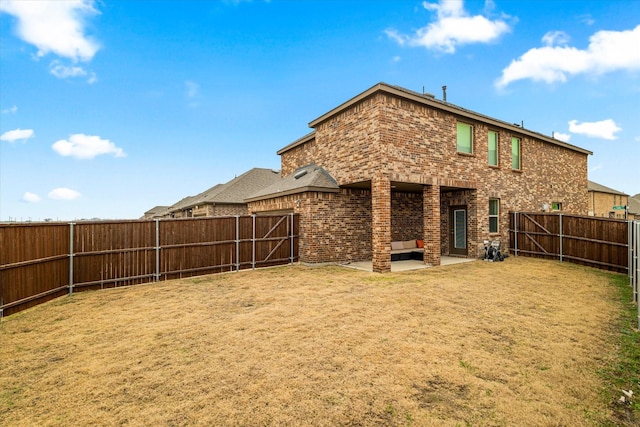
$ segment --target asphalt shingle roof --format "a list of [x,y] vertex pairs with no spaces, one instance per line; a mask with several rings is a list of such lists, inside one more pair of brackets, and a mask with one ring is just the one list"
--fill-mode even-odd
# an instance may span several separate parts
[[631,213],[635,215],[640,215],[640,195],[637,195],[633,197],[629,197],[628,202],[628,212]]
[[248,201],[252,201],[308,191],[335,192],[339,191],[339,187],[335,179],[325,170],[321,167],[314,164],[312,164],[298,168],[294,173],[282,178],[275,183],[253,194],[244,200]]
[[600,192],[603,193],[628,196],[624,193],[619,191],[591,181],[588,181],[588,191]]

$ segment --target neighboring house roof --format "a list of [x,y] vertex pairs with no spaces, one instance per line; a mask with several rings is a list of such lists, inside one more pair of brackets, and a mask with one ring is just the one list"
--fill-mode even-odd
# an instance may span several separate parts
[[339,187],[335,179],[323,168],[314,164],[310,164],[299,168],[293,173],[281,179],[277,182],[255,193],[245,199],[248,202],[274,197],[282,196],[310,191],[327,192],[339,192]]
[[[545,135],[526,129],[519,125],[506,122],[463,108],[448,102],[437,100],[432,94],[421,94],[398,86],[394,86],[381,82],[335,108],[309,123],[310,127],[315,128],[317,125],[335,115],[368,97],[378,92],[383,92],[410,100],[424,105],[495,126],[503,128],[522,135],[527,135],[546,142],[588,155],[594,154],[590,151]],[[314,137],[313,132],[297,140],[276,152],[280,154],[306,142]]]
[[628,199],[628,212],[637,216],[639,216],[640,214],[640,194],[635,196]]
[[167,206],[155,206],[155,207],[145,212],[142,218],[154,218],[162,216],[167,212],[169,207]]
[[213,204],[245,204],[244,198],[280,180],[280,172],[271,169],[259,168],[254,168],[226,183],[216,185],[195,196],[187,197],[174,205],[169,209],[173,211],[187,209],[198,205]]
[[588,191],[590,191],[604,193],[617,195],[628,196],[628,195],[624,193],[619,191],[591,181],[588,181]]
[[180,210],[180,209],[188,207],[192,201],[197,197],[195,196],[187,196],[182,199],[170,207],[170,211]]
[[145,215],[153,215],[163,211],[167,209],[169,207],[167,206],[155,206],[155,207],[145,212]]

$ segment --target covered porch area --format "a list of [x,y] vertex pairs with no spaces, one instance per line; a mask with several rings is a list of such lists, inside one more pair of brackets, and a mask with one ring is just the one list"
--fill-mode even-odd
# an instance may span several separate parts
[[[473,183],[461,180],[430,177],[407,177],[393,176],[389,178],[379,175],[370,180],[343,186],[345,188],[369,189],[371,196],[371,272],[390,272],[398,269],[442,265],[444,255],[448,264],[459,259],[476,258],[477,237],[476,226],[476,191]],[[417,241],[425,246],[419,249],[422,253],[422,260],[400,261],[392,261],[392,241],[394,247],[400,242],[410,242]]]

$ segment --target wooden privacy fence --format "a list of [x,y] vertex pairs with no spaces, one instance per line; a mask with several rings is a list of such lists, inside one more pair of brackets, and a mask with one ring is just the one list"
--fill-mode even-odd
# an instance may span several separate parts
[[79,290],[123,286],[228,271],[291,263],[298,259],[298,243],[299,215],[289,214],[272,216],[245,216],[186,219],[63,223],[7,224],[0,225],[0,316],[8,315],[59,296]]
[[553,213],[538,213],[512,212],[510,216],[510,248],[515,255],[524,255],[547,258],[552,258],[615,271],[627,273],[629,262],[629,223],[624,220],[619,220]]

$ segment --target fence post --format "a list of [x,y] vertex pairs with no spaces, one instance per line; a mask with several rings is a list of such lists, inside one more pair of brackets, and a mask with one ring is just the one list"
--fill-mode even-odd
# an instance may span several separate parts
[[154,277],[156,282],[160,280],[160,245],[159,224],[159,220],[157,217],[155,220],[155,272]]
[[635,271],[634,276],[634,299],[638,307],[638,329],[640,329],[640,263],[640,221],[634,221],[634,243],[633,241],[634,248],[634,262],[633,262]]
[[290,264],[293,264],[294,260],[294,213],[291,213],[290,216],[291,225],[290,226]]
[[256,238],[255,240],[256,234],[256,214],[252,215],[252,259],[251,263],[252,267],[252,270],[255,270],[255,266],[256,262],[255,263],[256,253]]
[[563,216],[561,212],[559,215],[559,258],[560,262],[563,262]]
[[69,223],[70,230],[69,235],[69,291],[69,295],[73,295],[73,287],[74,265],[74,223]]
[[628,272],[630,285],[635,291],[634,284],[634,266],[633,262],[634,248],[634,220],[627,220],[628,230]]
[[518,220],[517,222],[518,217],[518,213],[514,211],[514,254],[517,258],[518,254]]
[[235,231],[236,239],[235,237],[236,255],[236,271],[239,271],[240,267],[240,261],[239,257],[240,251],[240,242],[239,221],[239,217],[237,214],[235,217]]

